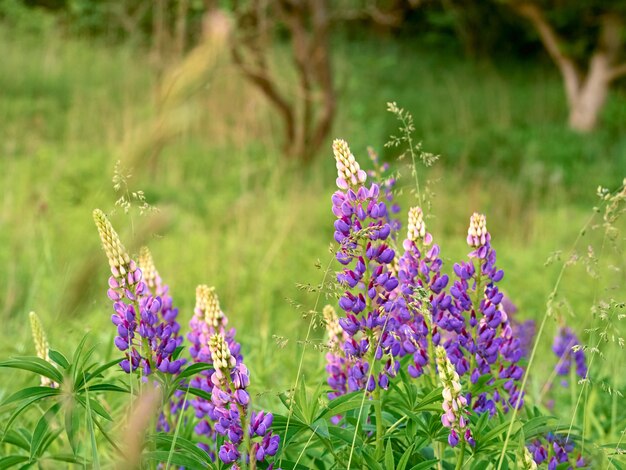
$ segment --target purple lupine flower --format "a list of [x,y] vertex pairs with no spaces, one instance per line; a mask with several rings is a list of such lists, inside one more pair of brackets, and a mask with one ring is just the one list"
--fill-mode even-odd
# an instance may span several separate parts
[[101,210],[97,209],[92,214],[110,265],[112,275],[109,279],[108,297],[114,302],[114,314],[111,321],[117,328],[118,334],[114,341],[117,348],[125,354],[125,359],[119,364],[127,374],[138,369],[147,376],[157,368],[160,372],[176,374],[184,361],[180,359],[173,360],[173,354],[178,344],[170,324],[161,320],[163,303],[160,297],[151,294],[140,270],[135,261],[131,259],[108,219]]
[[367,172],[371,179],[379,185],[383,191],[384,195],[384,199],[388,209],[386,219],[392,230],[392,235],[401,229],[401,223],[399,219],[392,216],[399,213],[401,209],[399,205],[394,202],[394,195],[393,190],[397,181],[395,177],[386,175],[389,169],[389,164],[385,163],[381,164],[379,156],[372,147],[368,147],[367,151],[371,161],[373,162],[374,169]]
[[[260,412],[251,414],[248,422],[248,407],[250,398],[246,390],[249,384],[249,373],[243,362],[237,360],[231,353],[226,338],[222,334],[216,333],[209,340],[209,347],[214,370],[210,380],[213,385],[211,392],[211,401],[214,407],[215,421],[215,431],[224,437],[224,442],[219,449],[218,456],[223,463],[230,464],[239,460],[244,452],[245,459],[254,459],[258,461],[264,461],[266,457],[275,455],[279,445],[279,436],[272,433],[270,429],[274,418],[270,413]],[[249,438],[249,449],[241,449],[246,431]]]
[[366,389],[371,392],[378,386],[386,387],[390,377],[396,376],[400,363],[391,357],[386,360],[378,377],[371,377],[367,355],[381,361],[389,351],[378,345],[386,329],[391,327],[388,323],[395,305],[390,295],[398,285],[398,281],[389,268],[395,257],[395,251],[385,243],[392,230],[387,220],[387,206],[380,199],[380,187],[373,183],[369,188],[365,186],[367,176],[355,159],[345,141],[335,139],[333,147],[338,172],[337,185],[341,189],[332,195],[333,211],[336,217],[334,238],[339,245],[336,255],[337,260],[346,268],[336,276],[339,282],[346,290],[339,301],[339,306],[347,314],[338,321],[349,337],[344,344],[345,355],[354,362],[348,374],[348,391]]
[[587,377],[587,368],[585,355],[583,348],[576,348],[581,344],[575,333],[568,327],[561,327],[558,331],[554,339],[553,347],[552,348],[558,359],[555,369],[558,375],[568,375],[573,362],[574,362],[576,374],[583,379]]

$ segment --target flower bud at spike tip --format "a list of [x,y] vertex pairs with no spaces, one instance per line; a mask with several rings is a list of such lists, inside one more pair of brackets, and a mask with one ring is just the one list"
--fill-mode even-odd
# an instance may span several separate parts
[[140,248],[140,254],[138,260],[139,267],[142,273],[143,279],[151,290],[155,289],[156,285],[156,281],[158,277],[158,273],[155,266],[152,255],[149,249],[145,246]]
[[432,236],[426,231],[426,227],[423,218],[423,213],[421,207],[412,207],[409,211],[408,218],[407,239],[415,243],[422,241],[425,245],[429,245],[432,241]]
[[477,248],[484,245],[488,242],[490,238],[486,226],[486,218],[484,214],[474,213],[470,219],[470,224],[468,229],[467,242],[471,247]]
[[199,285],[196,290],[196,309],[200,311],[204,314],[204,319],[206,323],[216,329],[222,322],[224,318],[224,314],[220,307],[219,300],[214,287],[210,287],[206,285]]
[[119,237],[106,216],[100,209],[93,210],[93,216],[102,244],[104,250],[112,270],[118,272],[117,278],[124,277],[128,271],[131,261],[127,251],[120,241]]
[[229,372],[235,365],[235,361],[223,336],[219,334],[215,334],[210,338],[209,347],[213,364],[216,369]]
[[360,169],[360,166],[351,152],[346,141],[337,138],[333,143],[333,151],[336,162],[336,166],[338,173],[338,177],[336,181],[337,185],[340,189],[347,189],[350,187],[355,187],[366,182],[367,176],[365,171]]

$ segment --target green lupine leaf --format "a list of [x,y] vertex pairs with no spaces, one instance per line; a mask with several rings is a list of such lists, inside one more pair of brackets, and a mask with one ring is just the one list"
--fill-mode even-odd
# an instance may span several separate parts
[[[363,391],[356,391],[336,398],[329,402],[326,408],[316,417],[315,421],[328,418],[332,416],[340,415],[348,411],[360,409],[363,399]],[[366,401],[371,404],[376,403],[375,399]]]
[[38,386],[36,387],[28,387],[20,390],[9,397],[3,402],[3,406],[12,403],[27,399],[34,398],[42,399],[51,396],[60,395],[61,393],[60,389],[44,386]]
[[67,359],[63,354],[58,351],[51,349],[49,351],[49,358],[64,369],[68,369],[70,365],[69,361]]
[[385,469],[388,470],[395,470],[396,468],[395,461],[393,453],[392,445],[391,444],[391,440],[387,440],[387,443],[385,453]]
[[398,462],[398,465],[396,466],[396,470],[405,470],[409,460],[412,454],[413,450],[415,444],[411,444],[405,451],[402,456]]
[[63,376],[58,369],[48,362],[38,357],[23,356],[25,357],[13,358],[0,362],[0,367],[13,368],[33,372],[51,379],[59,384],[63,382]]
[[435,468],[437,463],[438,463],[438,459],[433,459],[422,462],[421,462],[413,466],[410,470],[426,470],[430,469]]
[[41,452],[40,451],[49,429],[49,419],[55,415],[60,410],[60,404],[58,403],[50,408],[38,421],[32,436],[30,447],[30,456],[32,460],[40,456]]
[[11,455],[1,458],[0,459],[0,470],[7,469],[18,464],[29,462],[30,458],[26,456],[16,455]]

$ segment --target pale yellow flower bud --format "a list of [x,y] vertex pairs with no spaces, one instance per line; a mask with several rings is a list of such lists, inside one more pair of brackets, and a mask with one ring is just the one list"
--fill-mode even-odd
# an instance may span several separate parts
[[[30,312],[29,315],[32,334],[37,356],[45,361],[50,362],[49,353],[49,347],[46,335],[40,320],[35,312]],[[55,386],[55,383],[48,377],[41,376],[41,386]]]
[[93,217],[105,252],[112,270],[119,273],[119,277],[124,277],[129,270],[131,262],[130,256],[121,242],[118,235],[112,226],[105,214],[99,209],[93,210]]
[[153,292],[157,285],[158,272],[156,269],[153,259],[152,255],[148,247],[143,246],[140,250],[138,261],[139,267],[142,273],[142,278],[146,283]]
[[214,287],[210,287],[206,285],[199,285],[196,290],[196,310],[204,317],[204,321],[209,325],[217,329],[224,321],[225,316],[222,310],[221,311],[219,300]]
[[348,144],[343,140],[337,139],[333,141],[333,152],[335,157],[338,174],[337,183],[338,187],[342,189],[347,189],[351,186],[356,186],[365,183],[367,176],[364,170],[361,170],[359,164],[350,150]]
[[235,366],[235,358],[231,354],[229,347],[224,338],[221,334],[214,334],[209,341],[209,347],[213,364],[216,370],[228,371]]

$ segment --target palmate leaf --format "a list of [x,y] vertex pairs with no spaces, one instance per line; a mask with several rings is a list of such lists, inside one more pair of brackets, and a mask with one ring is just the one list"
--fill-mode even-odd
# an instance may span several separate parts
[[415,444],[413,442],[404,452],[397,464],[396,469],[397,470],[405,470],[409,460],[413,452]]
[[63,376],[58,369],[48,362],[38,357],[24,356],[25,357],[13,358],[4,361],[0,361],[0,367],[13,368],[32,372],[46,377],[51,379],[55,382],[61,384],[63,381]]

